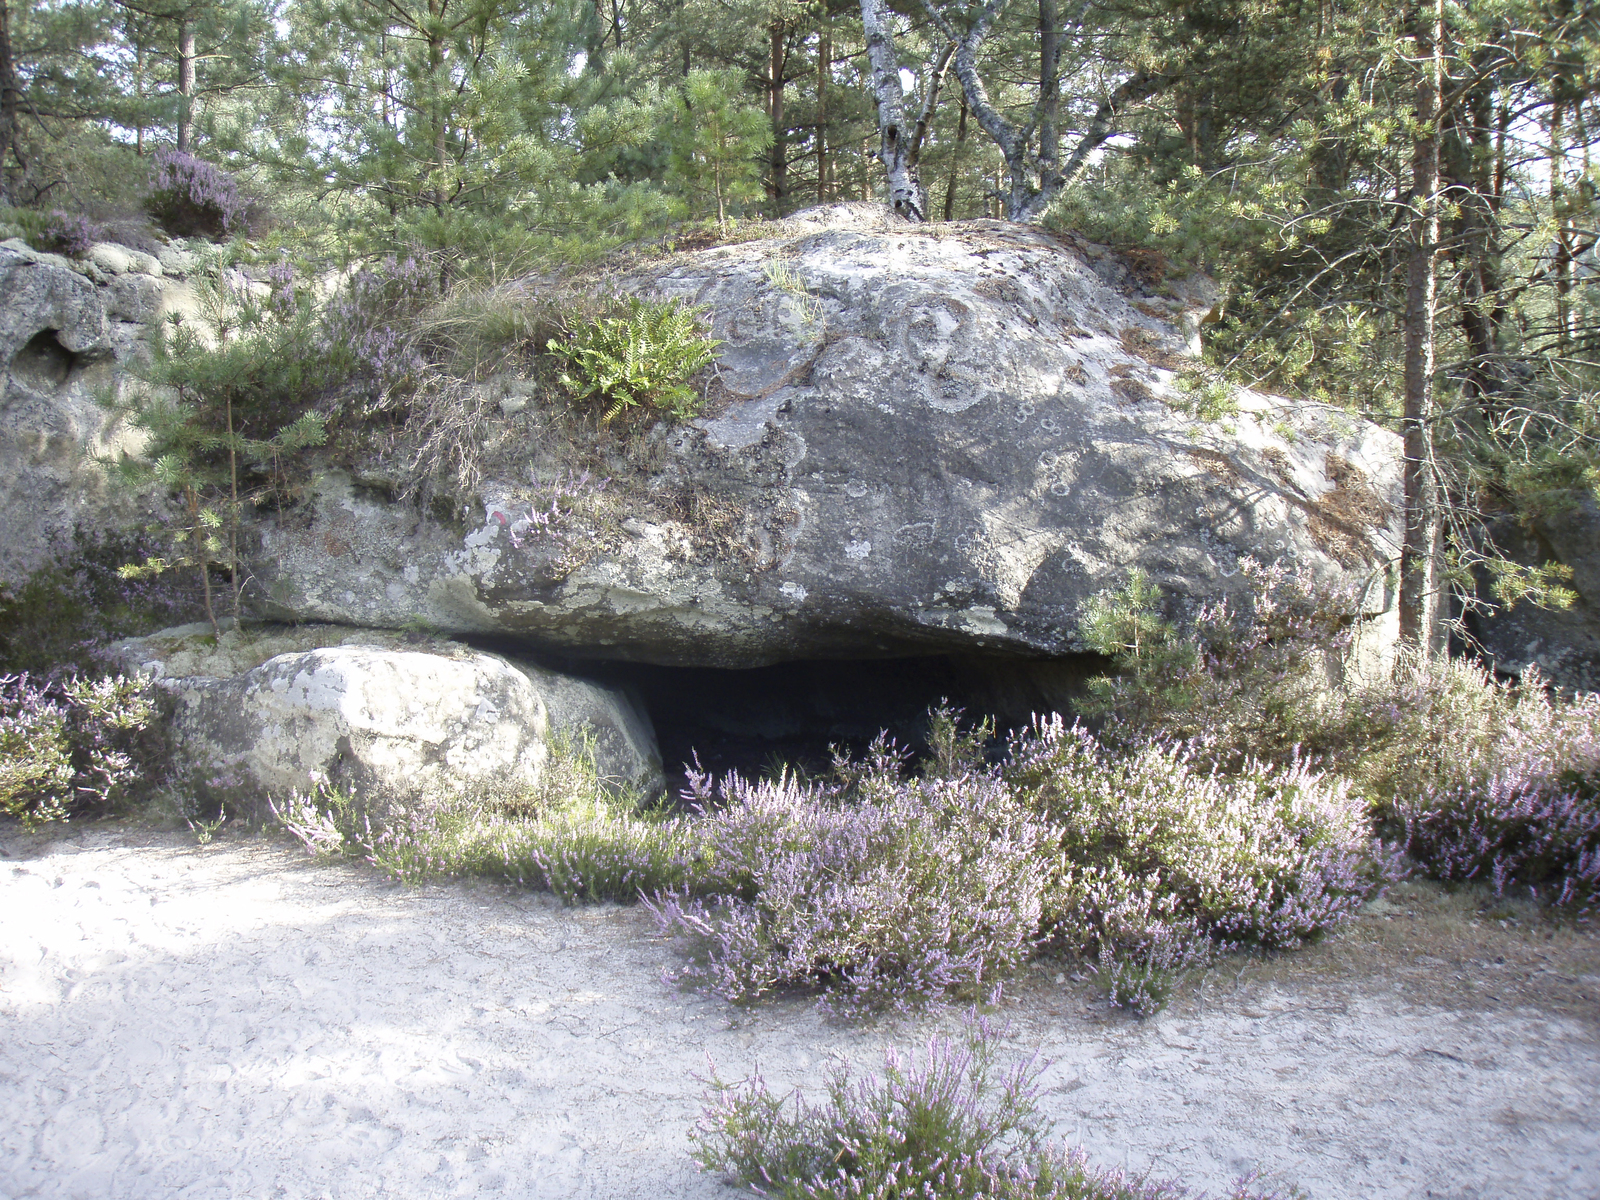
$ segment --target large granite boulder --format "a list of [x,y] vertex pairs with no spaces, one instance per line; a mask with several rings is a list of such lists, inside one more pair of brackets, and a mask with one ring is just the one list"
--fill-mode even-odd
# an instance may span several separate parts
[[[590,655],[672,664],[751,666],[798,658],[953,652],[1053,656],[1074,651],[1084,600],[1141,567],[1178,598],[1211,599],[1236,586],[1239,559],[1290,560],[1327,584],[1353,588],[1371,613],[1392,608],[1387,578],[1401,538],[1399,444],[1394,434],[1338,411],[1247,392],[1226,396],[1183,390],[1197,315],[1211,302],[1185,286],[1144,287],[1106,250],[999,221],[907,227],[859,205],[803,213],[769,238],[672,256],[621,280],[619,287],[706,304],[721,354],[703,383],[711,407],[700,420],[655,428],[636,445],[650,465],[598,496],[563,498],[548,451],[529,424],[523,456],[503,458],[475,493],[426,513],[391,502],[383,467],[324,471],[302,509],[265,521],[253,567],[277,616],[394,628],[421,619],[448,631],[498,634]],[[513,424],[531,416],[508,403],[491,414]]]
[[307,790],[319,779],[364,795],[405,801],[432,795],[513,795],[538,786],[554,738],[590,739],[601,773],[647,792],[659,789],[663,775],[650,721],[623,690],[425,636],[320,627],[225,632],[219,644],[209,636],[209,626],[190,626],[120,643],[113,649],[121,667],[151,677],[162,698],[179,777],[203,792],[252,801]]

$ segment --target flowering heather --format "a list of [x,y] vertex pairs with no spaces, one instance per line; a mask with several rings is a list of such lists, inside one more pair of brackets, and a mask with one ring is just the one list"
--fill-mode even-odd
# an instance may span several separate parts
[[507,879],[576,899],[645,899],[660,923],[690,951],[678,977],[733,1001],[752,1000],[786,987],[814,988],[825,1011],[846,1016],[990,994],[1045,942],[1096,959],[1113,1001],[1146,1013],[1159,1008],[1175,977],[1222,945],[1292,946],[1349,916],[1393,871],[1386,851],[1372,847],[1362,808],[1343,787],[1298,764],[1284,769],[1257,765],[1237,778],[1200,769],[1179,751],[1153,747],[1124,762],[1057,717],[1018,741],[1006,769],[978,765],[979,745],[922,778],[903,775],[901,754],[882,735],[861,761],[840,760],[827,783],[690,775],[690,815],[670,818],[610,796],[582,754],[556,754],[544,797],[499,806],[463,801],[417,805],[359,830],[300,805],[284,821],[313,852],[326,852],[334,830],[396,879],[471,874]]
[[30,824],[66,819],[71,815],[116,803],[142,778],[152,754],[145,734],[154,719],[154,710],[139,681],[121,678],[45,680],[24,675],[0,677],[0,811]]
[[1086,731],[1054,715],[1017,740],[1003,774],[1056,829],[1061,868],[1046,911],[1046,930],[1063,947],[1096,956],[1114,1001],[1145,1012],[1160,1006],[1169,978],[1217,949],[1252,945],[1292,947],[1349,917],[1399,872],[1396,852],[1373,842],[1364,804],[1353,796],[1347,784],[1296,761],[1285,768],[1251,761],[1230,775],[1204,765],[1186,748],[1151,744],[1128,754],[1111,754]]
[[101,226],[81,215],[64,213],[58,209],[35,215],[29,223],[28,241],[36,249],[75,258],[85,258],[95,243],[104,240],[105,232]]
[[1140,937],[1149,922],[1194,922],[1200,930],[1227,943],[1291,947],[1351,915],[1374,893],[1373,852],[1364,804],[1351,796],[1348,784],[1296,762],[1285,769],[1256,763],[1231,776],[1199,765],[1185,748],[1149,746],[1129,756],[1109,754],[1088,732],[1055,716],[1040,721],[1029,735],[1018,740],[1004,773],[1056,824],[1066,863],[1056,917],[1070,928],[1111,938]]
[[1461,745],[1453,770],[1455,778],[1428,786],[1415,795],[1397,799],[1393,809],[1404,825],[1408,852],[1432,874],[1444,880],[1479,880],[1489,883],[1497,896],[1522,887],[1555,903],[1592,905],[1600,894],[1600,695],[1583,696],[1569,703],[1554,700],[1535,688],[1521,693],[1504,728],[1492,739]]
[[280,260],[267,268],[265,281],[269,289],[265,305],[268,312],[281,321],[287,321],[298,313],[301,291],[298,287],[298,275],[293,264],[286,260]]
[[427,365],[412,335],[403,331],[405,318],[438,293],[438,275],[414,256],[400,260],[391,255],[375,266],[361,268],[329,301],[323,314],[320,349],[338,365],[370,386],[381,398],[410,381],[414,381]]
[[[705,1170],[719,1172],[761,1194],[789,1200],[908,1200],[913,1197],[972,1200],[1184,1200],[1192,1194],[1175,1183],[1132,1178],[1119,1171],[1094,1169],[1083,1152],[1047,1143],[1048,1127],[1038,1108],[1040,1063],[1035,1057],[1016,1064],[997,1079],[994,1064],[998,1040],[985,1022],[970,1021],[962,1041],[935,1035],[920,1056],[887,1051],[882,1076],[857,1081],[841,1066],[827,1083],[828,1101],[814,1107],[797,1095],[792,1104],[772,1094],[759,1074],[740,1088],[713,1079],[702,1117],[694,1132],[695,1156]],[[1230,1193],[1230,1200],[1273,1200],[1242,1183]]]
[[587,470],[576,474],[560,473],[543,486],[534,483],[539,493],[538,499],[523,514],[513,517],[497,510],[492,516],[506,531],[513,546],[520,549],[526,545],[544,543],[568,549],[580,535],[569,524],[577,509],[591,503],[604,491],[610,479],[594,479]]
[[818,985],[827,1010],[841,1014],[905,1007],[974,992],[1025,962],[1035,946],[1050,878],[1049,829],[991,772],[940,780],[900,780],[893,770],[876,769],[852,795],[823,786],[804,786],[791,777],[753,784],[732,773],[714,790],[705,776],[693,776],[694,800],[703,808],[695,829],[711,866],[693,896],[662,896],[653,905],[664,930],[684,936],[700,953],[681,975],[731,1000],[753,999],[782,986]]
[[217,240],[246,231],[254,214],[252,202],[245,197],[236,179],[209,162],[187,153],[162,149],[155,154],[150,193],[146,200],[146,207],[152,218],[172,235],[183,237],[200,236]]

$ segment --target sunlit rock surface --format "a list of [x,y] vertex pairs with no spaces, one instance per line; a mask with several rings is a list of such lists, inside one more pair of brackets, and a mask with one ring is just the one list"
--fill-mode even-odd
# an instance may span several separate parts
[[177,774],[200,791],[257,800],[307,791],[319,779],[361,794],[409,800],[432,795],[514,794],[538,786],[555,738],[591,737],[597,768],[611,778],[651,792],[661,786],[661,766],[650,721],[623,690],[429,637],[315,626],[225,633],[216,644],[203,624],[119,643],[113,651],[123,669],[153,677],[167,713]]
[[620,287],[704,303],[722,348],[705,380],[708,412],[688,425],[658,426],[642,443],[654,457],[647,486],[619,486],[555,533],[527,522],[551,497],[530,474],[536,455],[499,471],[450,515],[397,506],[362,472],[325,471],[304,507],[265,524],[255,568],[277,616],[392,628],[420,619],[449,632],[509,635],[546,648],[665,664],[750,666],[808,657],[957,652],[1054,656],[1073,652],[1084,601],[1141,567],[1180,602],[1213,599],[1236,586],[1242,556],[1301,565],[1326,584],[1353,590],[1371,614],[1393,608],[1387,577],[1401,533],[1398,438],[1344,413],[1247,392],[1236,395],[1237,412],[1212,420],[1186,414],[1194,398],[1179,387],[1205,297],[1199,286],[1144,287],[1106,250],[998,221],[915,227],[890,223],[879,209],[847,205],[806,213],[778,226],[777,236],[672,256],[619,281]]

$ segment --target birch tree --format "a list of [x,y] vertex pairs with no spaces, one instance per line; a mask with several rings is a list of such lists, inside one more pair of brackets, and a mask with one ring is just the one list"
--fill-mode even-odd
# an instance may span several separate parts
[[1171,77],[1149,68],[1135,67],[1104,96],[1063,159],[1062,68],[1067,23],[1080,32],[1091,15],[1088,0],[1077,0],[1064,18],[1057,0],[1037,0],[1037,81],[1035,99],[1021,123],[1007,117],[993,101],[980,70],[980,58],[1012,0],[986,0],[961,3],[921,0],[922,7],[938,31],[955,47],[954,65],[970,115],[1000,149],[1006,172],[1005,214],[1009,220],[1036,221],[1065,189],[1080,177],[1092,160],[1092,154],[1118,132],[1118,117],[1129,107],[1157,93],[1171,82]]
[[926,219],[926,195],[918,173],[917,151],[919,147],[906,116],[906,96],[888,8],[885,0],[861,0],[861,11],[870,71],[871,88],[876,104],[879,139],[879,158],[887,178],[890,204],[895,213],[911,221],[920,222]]

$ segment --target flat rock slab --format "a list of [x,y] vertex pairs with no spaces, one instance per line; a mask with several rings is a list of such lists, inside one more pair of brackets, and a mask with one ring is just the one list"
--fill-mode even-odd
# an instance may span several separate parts
[[[686,1157],[708,1062],[728,1081],[760,1069],[774,1088],[818,1090],[836,1056],[873,1069],[887,1045],[911,1046],[956,1023],[950,1014],[866,1029],[828,1026],[800,999],[741,1011],[660,983],[671,956],[644,912],[610,906],[564,910],[546,898],[484,886],[396,887],[362,866],[318,866],[274,842],[245,839],[196,848],[192,839],[100,826],[0,863],[0,1112],[0,1197],[308,1196],[694,1198],[733,1195]],[[1380,980],[1339,991],[1295,983],[1214,996],[1200,1010],[1143,1023],[1086,1011],[1081,992],[1029,985],[1007,1009],[1017,1056],[1043,1048],[1045,1108],[1063,1139],[1082,1143],[1097,1161],[1175,1176],[1217,1192],[1253,1166],[1322,1200],[1434,1196],[1468,1200],[1554,1199],[1600,1195],[1600,1049],[1593,1024],[1525,1008],[1509,1014],[1410,1005]]]

